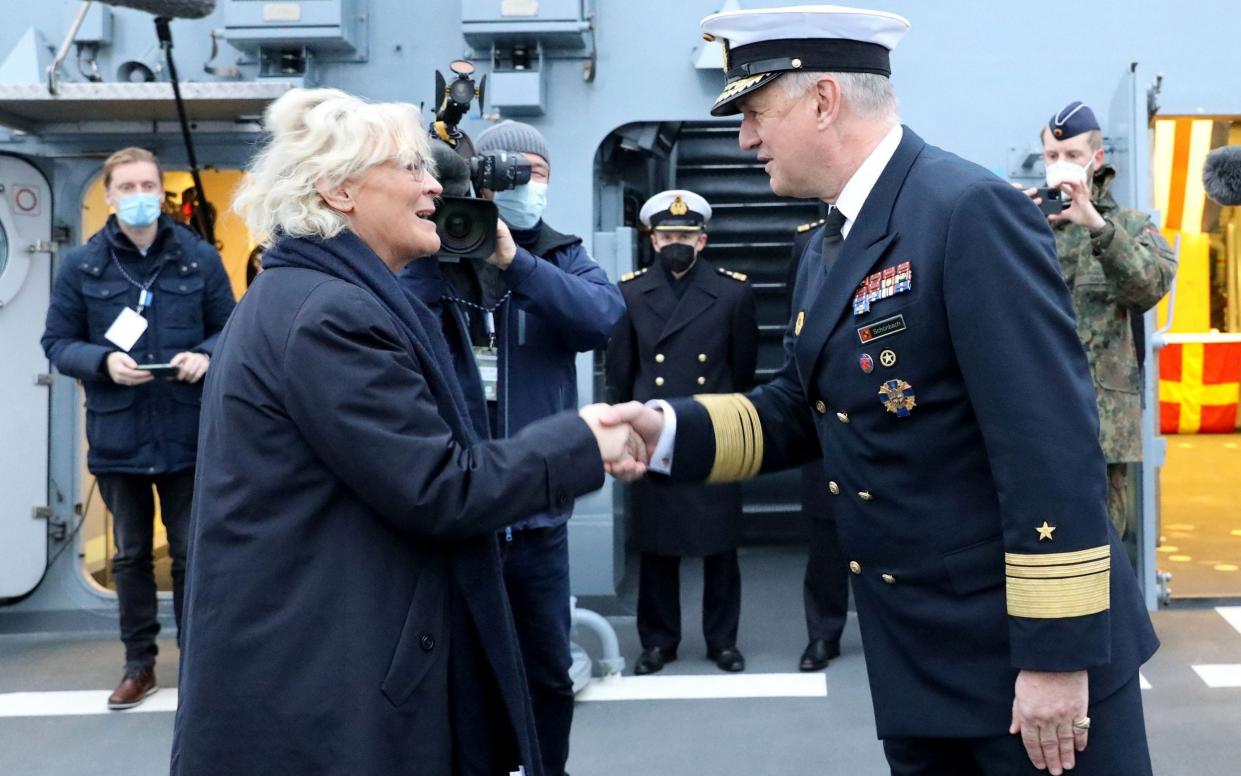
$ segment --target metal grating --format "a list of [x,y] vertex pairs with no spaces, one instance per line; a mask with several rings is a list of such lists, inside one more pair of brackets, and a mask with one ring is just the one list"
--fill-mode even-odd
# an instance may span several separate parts
[[[789,293],[787,277],[796,226],[819,218],[819,202],[778,197],[772,193],[764,167],[754,161],[754,153],[739,148],[737,122],[683,123],[675,147],[675,187],[695,191],[711,202],[713,213],[706,256],[718,266],[747,274],[756,292],[760,342],[756,380],[767,380],[782,363],[782,337],[788,319]],[[800,510],[799,470],[766,475],[744,485],[747,540],[751,542],[787,541],[805,535]]]

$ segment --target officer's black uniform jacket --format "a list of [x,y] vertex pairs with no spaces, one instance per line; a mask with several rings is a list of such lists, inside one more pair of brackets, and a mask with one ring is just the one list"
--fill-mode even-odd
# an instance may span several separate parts
[[[678,423],[672,475],[675,479],[737,479],[801,463],[821,442],[842,548],[852,563],[852,578],[880,736],[996,736],[1008,730],[1016,670],[1089,671],[1091,701],[1105,697],[1129,680],[1158,646],[1131,569],[1107,518],[1105,464],[1100,450],[1092,382],[1046,222],[1021,192],[977,166],[925,143],[906,127],[900,146],[868,196],[831,270],[823,271],[819,234],[806,251],[785,345],[785,366],[770,383],[745,396],[673,401]],[[873,272],[911,261],[912,290],[875,302],[868,313],[854,315],[854,290]],[[916,404],[905,418],[887,410],[879,389],[889,379],[907,382]],[[895,352],[896,364],[886,368],[879,359],[886,348]],[[876,362],[869,374],[859,365],[865,353]]]
[[[757,331],[754,292],[743,276],[717,268],[701,257],[683,282],[688,285],[679,299],[660,264],[622,280],[620,286],[628,312],[616,328],[607,353],[607,376],[615,398],[622,401],[691,396],[698,393],[744,390],[752,384],[757,354]],[[643,481],[632,485],[630,540],[636,550],[664,555],[705,556],[737,548],[742,536],[742,498],[739,485],[670,485],[666,482]]]

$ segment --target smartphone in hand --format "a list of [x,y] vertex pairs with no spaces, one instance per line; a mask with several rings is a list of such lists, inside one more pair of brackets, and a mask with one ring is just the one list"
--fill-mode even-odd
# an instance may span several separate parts
[[175,365],[167,363],[157,363],[153,364],[140,364],[135,368],[149,373],[156,378],[175,379],[179,373],[179,367]]

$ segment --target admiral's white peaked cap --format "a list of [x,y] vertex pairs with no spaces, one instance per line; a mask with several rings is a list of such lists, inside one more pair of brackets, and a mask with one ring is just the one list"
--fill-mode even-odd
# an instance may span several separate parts
[[707,16],[700,24],[704,38],[709,41],[719,41],[724,48],[724,69],[727,79],[726,86],[710,111],[717,116],[736,114],[736,99],[771,82],[785,72],[806,71],[859,72],[891,76],[889,52],[894,49],[910,26],[908,20],[896,14],[834,5],[806,5],[767,9],[734,11]]

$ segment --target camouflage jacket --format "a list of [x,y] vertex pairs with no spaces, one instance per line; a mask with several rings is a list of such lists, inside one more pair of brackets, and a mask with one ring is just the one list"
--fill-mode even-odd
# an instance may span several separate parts
[[1077,331],[1087,353],[1094,379],[1100,423],[1100,440],[1107,462],[1140,461],[1142,453],[1140,375],[1129,316],[1150,310],[1168,291],[1177,267],[1171,248],[1146,213],[1119,207],[1109,190],[1116,174],[1113,168],[1105,166],[1094,176],[1092,202],[1111,227],[1093,240],[1086,228],[1063,221],[1053,228],[1063,276],[1072,293],[1077,319]]

